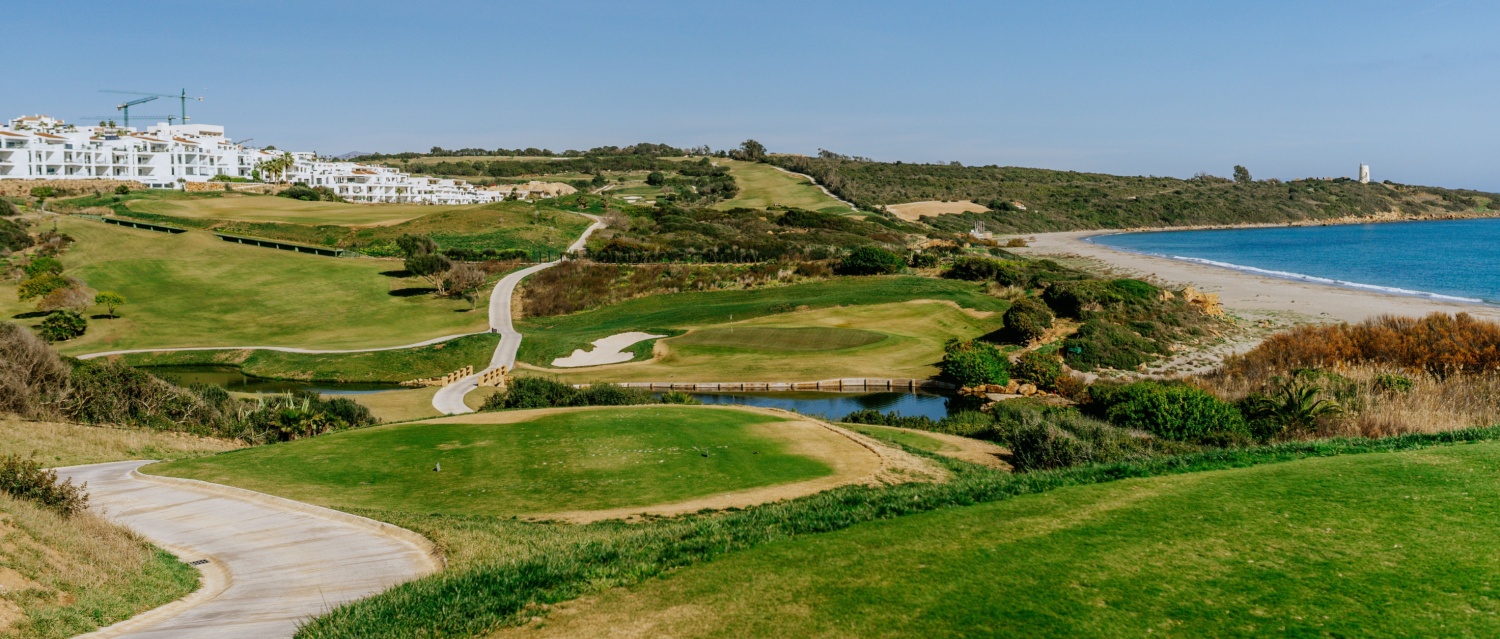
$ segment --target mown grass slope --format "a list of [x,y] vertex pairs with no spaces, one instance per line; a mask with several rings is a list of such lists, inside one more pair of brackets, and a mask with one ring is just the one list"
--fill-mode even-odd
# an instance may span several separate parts
[[760,547],[627,589],[608,592],[530,629],[503,632],[496,636],[578,636],[606,627],[625,636],[634,631],[679,637],[869,636],[1196,637],[1318,636],[1322,637],[1493,636],[1500,631],[1500,603],[1488,592],[1500,566],[1500,535],[1491,524],[1500,509],[1500,443],[1335,458],[1073,487],[986,505],[938,511]]
[[729,409],[654,406],[624,408],[475,415],[455,422],[419,423],[368,428],[206,458],[151,466],[146,472],[225,483],[316,504],[425,513],[504,515],[604,509],[665,503],[741,489],[799,481],[827,475],[833,471],[820,461],[784,452],[786,444],[764,426],[785,420],[758,413]]
[[[119,292],[128,299],[116,319],[93,319],[85,336],[58,345],[65,354],[153,347],[272,345],[315,348],[362,348],[396,345],[447,335],[484,331],[488,324],[484,310],[470,311],[467,301],[401,293],[427,286],[421,279],[392,276],[400,268],[393,262],[322,257],[228,243],[205,233],[166,234],[118,227],[84,219],[64,218],[57,227],[78,240],[61,258],[69,276],[80,278],[95,290]],[[16,301],[14,287],[0,287],[0,312],[8,317],[33,312],[33,306]]]
[[772,206],[781,206],[829,213],[848,214],[853,212],[850,208],[824,192],[805,177],[790,174],[768,164],[724,159],[720,158],[714,162],[727,166],[740,188],[736,197],[715,205],[717,209],[726,210],[739,207],[750,208],[764,208]]
[[226,350],[138,353],[121,356],[126,363],[136,366],[194,366],[198,365],[235,366],[248,375],[261,378],[329,382],[397,382],[444,375],[468,365],[480,370],[486,367],[500,338],[497,334],[481,333],[431,345],[404,349],[349,353],[309,354],[262,350]]
[[[986,294],[976,283],[915,277],[863,277],[749,290],[682,293],[641,298],[567,316],[524,319],[517,324],[524,336],[519,361],[543,367],[597,339],[618,333],[638,330],[672,335],[687,330],[705,330],[706,336],[687,335],[663,342],[670,354],[653,362],[559,373],[575,381],[672,381],[760,381],[791,381],[848,376],[883,377],[927,377],[935,372],[934,364],[942,358],[942,342],[951,337],[973,338],[998,328],[1006,302]],[[648,356],[653,345],[645,342],[636,346],[637,358]],[[822,336],[823,340],[807,340],[807,336]]]
[[153,214],[194,219],[217,220],[236,220],[252,222],[277,222],[314,225],[344,225],[349,226],[390,224],[442,211],[471,209],[477,206],[435,206],[412,204],[384,204],[380,205],[331,202],[310,202],[275,196],[227,193],[216,197],[145,197],[126,201],[130,210]]

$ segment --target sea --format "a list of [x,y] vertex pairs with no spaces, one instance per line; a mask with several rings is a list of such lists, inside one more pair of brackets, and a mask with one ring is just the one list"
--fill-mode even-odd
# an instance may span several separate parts
[[1095,236],[1088,240],[1107,247],[1280,278],[1447,301],[1500,305],[1500,218],[1341,225],[1124,233]]

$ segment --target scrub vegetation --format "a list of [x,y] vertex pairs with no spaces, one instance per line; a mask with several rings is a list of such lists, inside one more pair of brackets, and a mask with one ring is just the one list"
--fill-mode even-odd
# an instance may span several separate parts
[[990,231],[1009,233],[1197,225],[1276,223],[1382,215],[1393,212],[1412,217],[1483,214],[1486,203],[1500,197],[1489,193],[1387,183],[1366,185],[1350,179],[1254,180],[1246,173],[1240,181],[1203,174],[1190,179],[1110,175],[1013,167],[875,162],[826,152],[822,156],[772,155],[766,159],[776,166],[811,175],[836,194],[864,209],[874,210],[883,205],[936,200],[947,201],[970,200],[988,207],[988,212],[924,217],[924,221],[937,229],[963,233],[982,221]]

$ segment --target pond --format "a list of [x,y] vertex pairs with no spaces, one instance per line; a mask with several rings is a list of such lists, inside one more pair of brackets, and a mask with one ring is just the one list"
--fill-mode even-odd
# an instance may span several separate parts
[[806,415],[817,415],[832,420],[838,420],[851,413],[866,409],[873,409],[887,413],[898,412],[905,416],[924,416],[938,421],[954,412],[970,407],[962,398],[933,394],[902,392],[845,393],[823,392],[776,392],[764,393],[742,392],[722,392],[718,393],[690,393],[705,404],[737,404],[793,410]]
[[181,385],[200,384],[218,386],[233,392],[258,392],[271,393],[304,390],[333,395],[365,394],[404,388],[395,383],[353,383],[311,382],[276,380],[247,376],[239,368],[227,366],[156,366],[138,368],[160,378]]

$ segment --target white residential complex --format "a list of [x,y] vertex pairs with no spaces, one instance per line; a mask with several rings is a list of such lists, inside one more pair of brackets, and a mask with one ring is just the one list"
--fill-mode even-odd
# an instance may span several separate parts
[[244,179],[255,177],[264,163],[289,155],[292,163],[281,172],[260,178],[328,187],[348,201],[370,203],[466,204],[491,202],[503,199],[505,192],[477,189],[461,180],[416,177],[388,167],[319,160],[311,153],[288,153],[243,147],[224,136],[223,126],[191,124],[156,124],[139,133],[135,128],[104,126],[74,126],[53,118],[39,115],[19,117],[0,127],[0,179],[25,179],[48,180],[89,179],[134,180],[152,188],[177,189],[190,182],[208,182],[219,176]]

